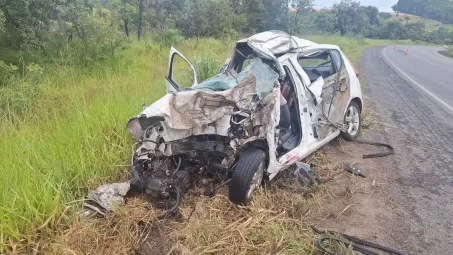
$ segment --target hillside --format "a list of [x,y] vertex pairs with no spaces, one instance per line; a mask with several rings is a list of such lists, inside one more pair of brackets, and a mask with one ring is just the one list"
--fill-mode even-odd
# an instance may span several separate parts
[[407,13],[436,20],[449,24],[453,24],[453,1],[449,0],[399,0],[392,8],[394,11],[402,13]]
[[420,22],[424,22],[426,26],[426,31],[431,32],[437,30],[441,27],[444,27],[448,29],[453,30],[453,24],[446,24],[439,21],[410,14],[404,13],[399,13],[398,16],[394,13],[388,13],[392,15],[390,19],[382,19],[384,22],[389,21],[399,21],[401,22],[410,24]]

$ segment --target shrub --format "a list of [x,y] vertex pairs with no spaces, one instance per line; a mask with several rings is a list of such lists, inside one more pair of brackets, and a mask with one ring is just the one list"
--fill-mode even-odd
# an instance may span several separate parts
[[6,64],[6,63],[0,60],[0,85],[5,84],[8,79],[18,71],[18,67],[17,66],[10,63],[11,64]]
[[392,18],[392,14],[390,13],[379,13],[379,15],[382,19],[386,20],[384,19],[391,19]]
[[214,56],[207,54],[200,56],[193,61],[193,63],[197,71],[198,79],[199,83],[213,76],[217,73],[221,66],[220,65],[220,61],[217,60]]
[[158,38],[158,42],[162,45],[168,47],[177,45],[182,42],[184,41],[184,37],[183,37],[181,32],[177,29],[166,29]]

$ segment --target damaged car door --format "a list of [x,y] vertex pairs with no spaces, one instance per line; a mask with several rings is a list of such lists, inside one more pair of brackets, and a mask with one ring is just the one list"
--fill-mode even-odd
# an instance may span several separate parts
[[178,91],[194,86],[198,84],[197,77],[197,73],[192,63],[182,54],[177,50],[175,48],[171,47],[169,59],[169,66],[168,68],[169,72],[166,78],[167,93],[170,92],[174,92]]
[[331,49],[319,49],[298,55],[297,61],[301,69],[307,74],[310,83],[307,87],[315,99],[311,103],[314,109],[315,114],[312,113],[312,120],[314,124],[314,130],[316,138],[323,139],[336,128],[331,124],[341,125],[343,122],[343,115],[346,105],[342,102],[348,100],[350,96],[349,91],[349,79],[348,74],[345,68],[339,51]]

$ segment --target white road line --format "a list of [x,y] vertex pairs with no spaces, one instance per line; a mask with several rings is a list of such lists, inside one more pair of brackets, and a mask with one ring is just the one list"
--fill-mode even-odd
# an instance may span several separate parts
[[414,54],[411,55],[425,62],[427,62],[427,63],[436,67],[441,67],[431,62],[416,55],[412,55]]
[[403,75],[411,82],[415,85],[417,86],[427,94],[430,96],[439,103],[448,109],[452,112],[453,112],[453,107],[428,90],[422,85],[413,79],[399,68],[388,58],[386,53],[387,49],[391,46],[384,48],[383,52],[383,56],[388,64],[392,65],[394,69],[395,69],[400,73]]

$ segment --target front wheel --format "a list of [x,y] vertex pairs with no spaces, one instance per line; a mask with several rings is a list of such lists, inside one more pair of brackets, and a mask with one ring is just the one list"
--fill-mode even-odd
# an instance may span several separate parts
[[254,147],[250,147],[243,152],[238,161],[234,169],[234,170],[229,187],[229,198],[233,203],[242,205],[246,205],[250,202],[251,195],[261,184],[263,179],[266,166],[266,153],[262,150]]
[[361,112],[359,107],[357,103],[353,101],[351,101],[349,105],[345,114],[344,121],[345,126],[347,130],[345,131],[347,132],[342,132],[341,134],[344,139],[348,141],[353,141],[359,136],[361,128]]

